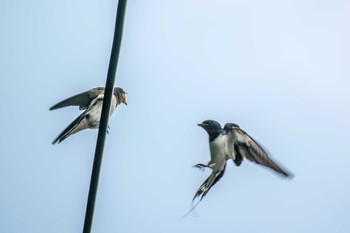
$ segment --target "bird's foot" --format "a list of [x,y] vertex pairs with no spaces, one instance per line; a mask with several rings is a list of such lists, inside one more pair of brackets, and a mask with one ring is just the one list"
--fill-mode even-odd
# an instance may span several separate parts
[[200,169],[202,171],[204,171],[205,168],[210,166],[203,164],[200,163],[193,166],[194,167]]
[[107,132],[106,130],[107,134],[109,134],[110,126],[108,124],[107,128]]

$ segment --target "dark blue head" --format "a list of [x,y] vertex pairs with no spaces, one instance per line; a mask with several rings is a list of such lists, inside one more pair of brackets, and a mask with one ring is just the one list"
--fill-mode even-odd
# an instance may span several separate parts
[[221,126],[217,121],[213,120],[206,120],[201,123],[197,125],[201,127],[204,129],[205,129],[209,136],[209,140],[210,142],[214,140],[215,140],[215,138],[223,132],[223,130]]

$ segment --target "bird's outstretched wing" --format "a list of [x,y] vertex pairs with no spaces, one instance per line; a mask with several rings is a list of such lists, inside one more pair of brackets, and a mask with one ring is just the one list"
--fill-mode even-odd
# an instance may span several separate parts
[[[286,177],[288,177],[292,175],[290,174],[283,169],[269,157],[266,151],[251,137],[243,130],[237,127],[233,128],[232,129],[232,133],[235,134],[236,139],[234,147],[237,154],[236,156],[242,160],[244,158],[256,163],[272,169],[282,175]],[[241,161],[236,161],[240,164]],[[235,160],[236,165],[238,165]]]
[[98,95],[103,94],[103,93],[105,89],[104,87],[96,87],[98,88],[94,88],[88,91],[83,92],[68,98],[56,104],[50,108],[50,110],[54,110],[60,108],[70,106],[79,106],[79,109],[82,110],[87,109],[89,106],[92,100],[96,98]]

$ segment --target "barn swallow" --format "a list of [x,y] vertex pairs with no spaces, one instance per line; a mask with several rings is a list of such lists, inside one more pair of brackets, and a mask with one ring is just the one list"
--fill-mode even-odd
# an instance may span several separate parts
[[[60,108],[70,106],[79,106],[79,110],[84,110],[84,112],[73,121],[51,144],[60,143],[64,140],[71,135],[88,128],[93,129],[98,128],[100,120],[104,95],[105,88],[101,87],[97,87],[85,92],[75,95],[64,100],[51,107],[50,110],[54,110]],[[123,103],[127,106],[126,95],[127,93],[121,88],[115,87],[113,92],[110,109],[110,117],[116,108],[119,104]]]
[[258,143],[236,124],[232,123],[226,123],[223,129],[220,124],[213,120],[207,120],[197,125],[204,129],[209,134],[209,143],[211,159],[207,164],[196,164],[194,167],[202,169],[209,168],[213,170],[211,174],[198,189],[194,196],[192,201],[199,197],[200,198],[198,202],[190,211],[199,203],[208,192],[224,175],[227,160],[231,159],[236,166],[240,166],[243,160],[246,159],[269,168],[275,171],[279,174],[285,177],[291,177],[291,175],[283,169],[269,157],[267,153]]

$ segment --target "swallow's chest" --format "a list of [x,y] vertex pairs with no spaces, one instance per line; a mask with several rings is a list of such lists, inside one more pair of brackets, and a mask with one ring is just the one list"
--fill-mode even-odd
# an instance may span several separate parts
[[216,139],[211,142],[210,143],[210,149],[212,156],[221,158],[225,158],[226,156],[228,147],[227,146],[227,141],[225,135],[221,135],[216,138]]
[[227,157],[227,143],[224,136],[221,135],[214,140],[215,141],[210,142],[210,147],[211,159],[209,163],[214,165],[211,167],[215,170],[222,170],[225,163],[226,163]]

